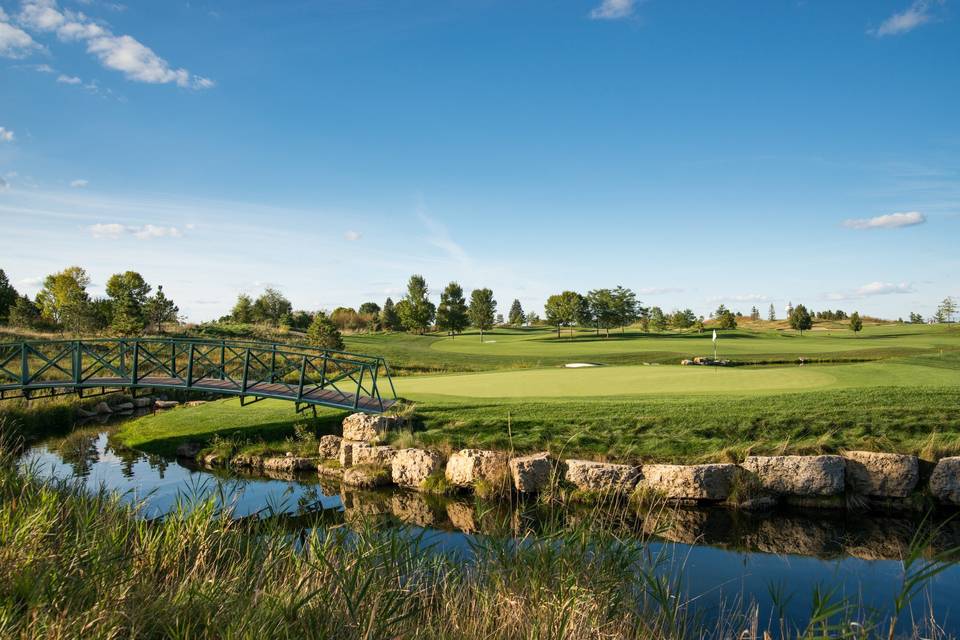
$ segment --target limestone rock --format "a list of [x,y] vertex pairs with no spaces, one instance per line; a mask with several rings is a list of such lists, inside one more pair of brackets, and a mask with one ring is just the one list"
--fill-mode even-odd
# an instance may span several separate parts
[[189,443],[184,443],[178,446],[176,450],[176,457],[183,458],[195,459],[203,447],[198,443],[187,442]]
[[475,449],[464,449],[451,455],[446,465],[445,476],[452,485],[459,487],[472,487],[477,481],[482,480],[490,482],[496,482],[507,476],[507,463],[506,456],[499,452]]
[[933,496],[942,502],[954,505],[960,505],[960,456],[943,458],[936,464],[929,481],[929,487]]
[[325,435],[320,437],[319,442],[318,452],[320,456],[325,459],[330,459],[337,458],[339,455],[342,439],[341,437],[334,435]]
[[447,516],[453,526],[457,529],[465,533],[472,533],[478,530],[476,509],[473,504],[456,501],[451,501],[446,505]]
[[846,461],[845,476],[847,485],[857,494],[869,496],[903,498],[911,495],[919,480],[919,463],[916,456],[909,455],[860,451],[852,451],[844,454]]
[[818,456],[751,456],[746,458],[743,468],[757,476],[763,488],[776,494],[799,496],[828,496],[841,494],[844,490],[845,466],[844,458],[837,455],[822,455]]
[[366,464],[373,464],[389,468],[396,450],[388,446],[376,446],[366,443],[343,439],[340,444],[339,459],[342,468],[348,468],[355,465]]
[[364,464],[365,465],[353,466],[343,471],[343,483],[349,486],[365,488],[373,488],[389,484],[390,480],[390,476],[389,472],[386,468],[372,465]]
[[276,471],[290,473],[298,471],[315,470],[316,466],[315,462],[309,459],[295,456],[285,456],[283,457],[273,457],[263,459],[262,463],[264,470]]
[[355,413],[346,417],[342,423],[344,439],[365,442],[374,443],[382,441],[391,425],[391,420],[384,416],[378,416],[361,413]]
[[154,402],[153,398],[149,397],[138,397],[133,400],[133,404],[134,404],[136,408],[150,408]]
[[194,407],[202,405],[207,403],[207,401],[199,400],[195,400],[191,401],[184,402],[184,406],[189,407]]
[[211,466],[221,466],[224,462],[224,457],[217,453],[210,453],[203,456],[202,461],[204,465]]
[[394,483],[400,486],[412,488],[420,488],[425,479],[442,468],[443,462],[441,454],[434,451],[410,448],[397,451],[392,460],[392,479]]
[[243,468],[260,469],[264,468],[264,460],[261,456],[244,454],[240,454],[233,457],[230,462],[231,466]]
[[112,410],[106,402],[99,402],[94,409],[97,414],[105,415],[113,412]]
[[120,403],[113,406],[113,411],[122,413],[134,411],[135,407],[134,403],[128,402],[123,402],[125,403]]
[[176,401],[160,400],[156,400],[153,405],[158,409],[171,409],[177,407],[180,403]]
[[629,493],[637,483],[640,476],[639,468],[629,465],[605,463],[574,459],[565,461],[565,480],[582,490],[610,493]]
[[534,493],[539,492],[548,487],[551,480],[553,465],[552,461],[547,451],[534,454],[513,458],[509,461],[509,465],[515,487],[518,491],[526,493]]
[[676,465],[662,464],[643,465],[641,483],[645,486],[660,492],[670,500],[724,500],[729,496],[731,482],[737,469],[735,464]]

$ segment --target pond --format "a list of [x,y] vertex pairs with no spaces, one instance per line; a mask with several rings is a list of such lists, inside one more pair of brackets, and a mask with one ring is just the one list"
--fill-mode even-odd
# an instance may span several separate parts
[[[923,521],[922,516],[904,513],[879,516],[843,511],[808,511],[780,510],[756,515],[717,508],[673,508],[658,513],[656,519],[639,517],[631,525],[636,536],[645,538],[652,553],[664,553],[671,571],[679,572],[698,613],[709,619],[732,602],[757,603],[762,621],[776,610],[801,627],[810,614],[811,595],[818,584],[859,602],[866,610],[886,611],[903,583],[902,557]],[[108,427],[75,430],[70,436],[38,443],[23,455],[22,465],[33,465],[45,477],[76,478],[92,490],[103,488],[121,493],[126,502],[142,501],[145,517],[161,517],[185,497],[214,491],[233,506],[237,517],[283,513],[298,516],[322,514],[334,522],[348,522],[357,516],[378,516],[385,526],[407,525],[435,549],[469,555],[471,535],[505,535],[504,521],[537,529],[545,509],[529,504],[503,504],[494,509],[478,509],[473,500],[430,497],[403,491],[355,491],[313,475],[244,477],[225,471],[204,470],[188,463],[110,446]],[[914,603],[914,614],[923,616],[931,610],[950,635],[960,635],[960,565],[953,565],[932,579]],[[928,519],[943,527],[925,554],[960,547],[960,524],[947,514],[937,514]],[[561,516],[569,521],[597,517],[596,509],[566,509]]]

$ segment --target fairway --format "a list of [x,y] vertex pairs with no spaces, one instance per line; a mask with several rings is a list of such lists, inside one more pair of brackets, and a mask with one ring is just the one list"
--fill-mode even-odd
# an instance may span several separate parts
[[411,399],[434,395],[484,398],[624,396],[658,394],[778,393],[821,389],[892,386],[936,386],[960,384],[960,370],[891,362],[837,365],[742,368],[659,366],[618,366],[577,369],[560,368],[494,372],[474,374],[397,379],[398,394]]

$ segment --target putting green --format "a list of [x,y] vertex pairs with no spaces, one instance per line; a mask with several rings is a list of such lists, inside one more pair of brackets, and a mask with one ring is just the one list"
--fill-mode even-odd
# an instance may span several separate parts
[[436,395],[482,398],[621,396],[657,394],[738,394],[777,393],[832,388],[937,385],[960,384],[960,371],[919,365],[885,362],[826,366],[801,366],[727,369],[691,366],[613,366],[579,369],[558,368],[493,372],[473,374],[402,378],[395,379],[398,394],[412,399]]

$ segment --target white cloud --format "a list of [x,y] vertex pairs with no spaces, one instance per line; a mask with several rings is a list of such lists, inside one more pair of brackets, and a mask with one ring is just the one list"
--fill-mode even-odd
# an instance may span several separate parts
[[351,242],[360,240],[362,237],[362,233],[353,230],[349,230],[344,233],[344,239]]
[[9,186],[7,182],[4,178],[0,177],[0,192],[7,190]]
[[68,84],[72,85],[81,84],[82,82],[81,78],[74,76],[68,76],[64,74],[60,74],[57,79],[58,83]]
[[4,127],[0,126],[0,142],[11,142],[14,140],[15,136],[13,131],[9,130]]
[[859,299],[876,296],[896,294],[906,294],[916,292],[915,288],[912,284],[904,282],[898,283],[876,281],[864,285],[853,291],[843,292],[838,292],[826,294],[825,298],[829,300],[846,300]]
[[95,21],[81,12],[66,10],[61,11],[55,0],[24,0],[19,19],[21,24],[30,29],[42,32],[55,32],[61,41],[85,42],[88,52],[96,57],[104,67],[121,72],[128,79],[144,83],[161,84],[174,83],[181,87],[204,89],[215,86],[211,79],[193,75],[186,68],[174,68],[150,48],[129,35],[116,35],[103,23]]
[[906,33],[932,20],[933,16],[931,10],[933,3],[929,0],[914,0],[906,10],[892,15],[888,18],[877,28],[868,31],[872,36],[881,37]]
[[33,67],[37,72],[46,73],[54,73],[55,69],[48,64],[38,64]]
[[161,226],[150,224],[139,226],[130,226],[117,223],[99,223],[90,226],[89,230],[94,238],[116,240],[128,235],[142,240],[167,237],[182,237],[183,233],[175,226]]
[[727,296],[719,296],[708,298],[708,302],[739,302],[743,303],[762,302],[768,302],[772,299],[768,296],[763,294],[742,294]]
[[25,58],[35,50],[43,49],[40,45],[34,41],[32,37],[21,29],[9,23],[9,17],[0,6],[0,57],[5,57],[15,59]]
[[85,179],[77,179],[70,182],[70,186],[73,188],[84,188],[89,185],[89,181]]
[[682,288],[672,287],[649,287],[636,290],[638,294],[645,295],[658,295],[674,293],[680,293],[684,291]]
[[897,228],[922,224],[926,222],[926,218],[922,213],[915,211],[909,212],[900,212],[877,216],[872,218],[860,219],[848,219],[843,223],[846,228],[858,229]]
[[450,258],[463,265],[470,264],[470,259],[465,249],[451,237],[446,226],[428,216],[421,205],[418,216],[429,232],[429,236],[425,240],[430,244],[442,250]]
[[612,20],[625,18],[632,15],[635,7],[636,0],[602,0],[601,4],[593,9],[590,13],[591,19],[603,19]]

